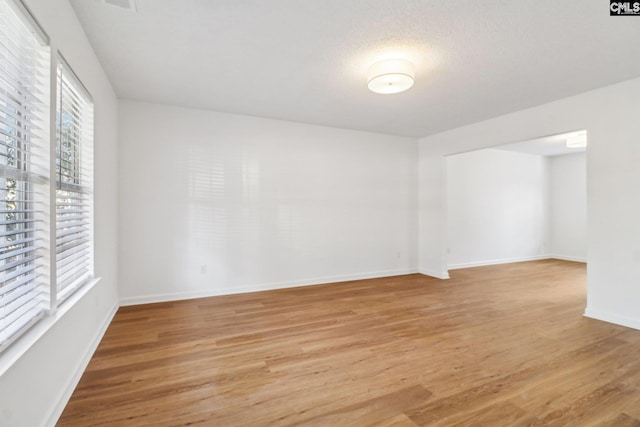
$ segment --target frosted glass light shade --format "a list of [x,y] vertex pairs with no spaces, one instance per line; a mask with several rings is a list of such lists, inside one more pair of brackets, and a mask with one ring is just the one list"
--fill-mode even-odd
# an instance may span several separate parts
[[376,62],[369,68],[368,75],[368,88],[375,93],[384,94],[392,94],[402,92],[413,86],[415,77],[415,73],[413,64],[407,60],[399,59],[391,59]]

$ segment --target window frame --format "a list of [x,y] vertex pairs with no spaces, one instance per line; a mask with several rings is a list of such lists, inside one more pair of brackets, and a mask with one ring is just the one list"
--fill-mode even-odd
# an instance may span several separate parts
[[[0,302],[3,308],[0,319],[0,355],[28,332],[30,328],[49,313],[50,307],[47,303],[49,292],[48,245],[49,215],[41,215],[50,209],[47,193],[50,193],[47,159],[49,153],[50,97],[50,78],[48,65],[51,60],[51,49],[48,37],[21,1],[2,0],[3,18],[7,24],[4,30],[5,43],[0,47],[9,67],[1,69],[2,124],[3,130],[2,145],[6,148],[5,163],[0,166],[0,172],[5,182],[1,190],[4,194],[2,202],[5,215],[2,233],[2,251],[0,292]],[[22,236],[12,240],[9,236]],[[18,44],[24,40],[26,44]]]
[[[45,55],[44,60],[38,60],[38,70],[42,73],[38,80],[38,88],[42,90],[36,102],[43,107],[37,121],[42,133],[38,137],[41,144],[35,152],[39,159],[35,167],[29,151],[17,150],[20,154],[17,163],[22,167],[25,163],[39,171],[36,180],[29,176],[35,174],[31,170],[25,171],[0,164],[0,177],[14,176],[30,178],[29,186],[41,186],[42,202],[40,209],[33,212],[33,218],[24,219],[25,224],[29,221],[44,221],[43,231],[33,239],[43,263],[39,264],[45,301],[41,315],[33,319],[9,340],[0,343],[0,376],[5,372],[63,316],[92,289],[99,280],[94,274],[95,238],[93,175],[94,168],[93,147],[95,136],[94,116],[95,112],[95,104],[90,93],[60,52],[52,45],[48,36],[23,0],[0,0],[7,9],[7,14],[13,12],[27,31],[39,44]],[[88,229],[90,238],[88,244],[89,274],[77,283],[73,282],[73,289],[63,295],[58,295],[57,256],[56,230],[58,226],[57,209],[57,186],[56,150],[58,143],[57,133],[58,93],[58,69],[62,66],[68,79],[85,99],[90,107],[90,128],[88,137],[83,133],[80,144],[90,144],[89,189]],[[80,184],[65,184],[60,186],[62,190],[85,191],[86,187]],[[11,76],[4,68],[0,73],[0,82],[4,79],[9,85],[7,78]],[[4,319],[0,317],[0,339],[5,330],[3,323]],[[5,105],[9,103],[8,92],[0,95],[6,98]],[[0,291],[5,286],[4,282],[0,282]],[[33,205],[34,201],[31,199],[26,202]],[[21,45],[17,44],[15,48],[19,50]],[[14,74],[19,78],[23,74]],[[0,204],[6,203],[6,198]],[[6,49],[12,48],[8,44]]]
[[[55,277],[55,289],[52,289],[56,305],[60,306],[73,294],[94,278],[94,225],[93,160],[93,147],[95,134],[94,119],[94,104],[92,96],[59,50],[57,54],[56,73],[56,104],[52,112],[56,119],[55,128],[55,139],[52,135],[52,163],[54,167],[52,173],[54,177],[52,195],[55,199],[52,215],[56,227],[52,227],[52,240],[56,244],[52,250],[52,263],[56,272]],[[57,234],[59,221],[58,208],[59,192],[76,193],[76,197],[86,204],[87,208],[83,210],[87,221],[82,231],[87,235],[86,262],[88,269],[87,274],[76,278],[72,283],[61,288],[60,272],[57,257],[59,253]],[[62,93],[64,84],[68,85],[69,89],[74,91],[73,95],[83,102],[87,111],[80,111],[78,117],[80,129],[79,140],[75,142],[77,151],[74,157],[74,162],[77,168],[74,172],[74,183],[62,182],[62,149],[61,145],[63,105]],[[73,245],[74,249],[80,247],[82,244]],[[87,127],[91,129],[87,136]],[[87,173],[82,172],[88,168]]]

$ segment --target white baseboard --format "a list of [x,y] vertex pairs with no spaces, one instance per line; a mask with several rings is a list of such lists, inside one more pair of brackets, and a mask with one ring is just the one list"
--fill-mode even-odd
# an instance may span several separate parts
[[229,288],[208,289],[192,291],[177,292],[130,297],[120,298],[120,306],[125,306],[182,300],[216,296],[254,292],[296,287],[333,283],[347,281],[367,279],[413,274],[418,273],[418,268],[390,270],[373,272],[322,277],[309,279],[252,285]]
[[57,422],[73,393],[100,342],[117,311],[119,307],[116,303],[110,310],[93,339],[90,343],[74,373],[68,380],[67,384],[63,388],[63,390],[58,401],[53,407],[47,421],[46,426],[55,426]]
[[419,272],[421,274],[432,277],[444,280],[450,279],[450,275],[449,277],[448,271],[438,272],[434,270],[422,269],[420,269]]
[[640,318],[630,318],[623,316],[618,316],[620,315],[589,309],[588,306],[585,310],[584,315],[586,317],[611,323],[635,329],[640,330]]
[[498,259],[479,261],[466,263],[452,264],[448,266],[449,271],[450,270],[474,267],[486,266],[504,264],[510,263],[530,261],[541,260],[552,258],[552,255],[539,255],[535,256],[521,257],[512,258]]
[[550,258],[568,261],[587,263],[587,258],[570,256],[566,255],[565,255],[554,254],[549,256]]

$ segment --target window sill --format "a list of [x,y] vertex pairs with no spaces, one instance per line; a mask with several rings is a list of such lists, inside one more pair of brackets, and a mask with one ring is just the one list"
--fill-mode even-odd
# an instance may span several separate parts
[[64,302],[58,309],[55,314],[45,316],[7,348],[0,355],[0,378],[36,343],[79,301],[100,281],[99,277],[93,279],[79,289]]

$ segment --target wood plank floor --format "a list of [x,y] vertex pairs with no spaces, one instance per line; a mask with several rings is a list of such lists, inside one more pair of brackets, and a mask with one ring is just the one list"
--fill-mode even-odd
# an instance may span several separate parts
[[640,332],[583,317],[586,281],[584,264],[549,260],[452,271],[449,282],[414,275],[121,308],[113,321],[59,421],[58,426],[283,426],[287,425],[330,426],[640,426]]

